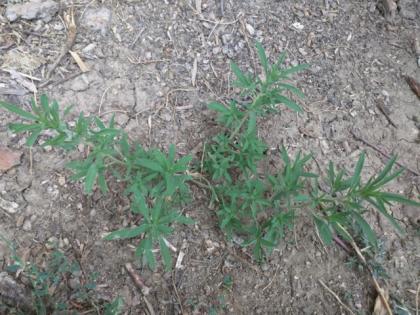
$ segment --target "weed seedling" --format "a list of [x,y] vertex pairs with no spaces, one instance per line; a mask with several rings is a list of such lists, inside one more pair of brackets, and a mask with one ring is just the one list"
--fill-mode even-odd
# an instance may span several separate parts
[[[16,250],[13,244],[0,235],[0,240],[4,241],[9,248],[11,252],[10,260],[12,264],[7,265],[5,269],[9,274],[15,274],[24,279],[31,294],[32,305],[25,305],[7,306],[6,309],[13,313],[22,314],[31,310],[31,314],[41,315],[54,314],[61,312],[68,314],[79,314],[82,309],[95,309],[98,313],[110,315],[117,315],[122,312],[123,302],[121,298],[117,298],[110,303],[104,304],[97,300],[94,293],[96,286],[96,278],[95,274],[84,276],[81,272],[81,266],[75,260],[71,260],[59,250],[52,250],[40,263],[25,262],[16,254]],[[80,279],[74,282],[73,286],[68,285],[71,280]],[[21,307],[25,308],[23,311]]]
[[227,104],[212,102],[207,106],[217,113],[217,120],[224,128],[205,147],[200,170],[189,170],[191,156],[176,159],[175,146],[171,145],[166,153],[156,149],[145,149],[139,144],[130,143],[127,134],[116,126],[112,118],[107,125],[97,117],[80,114],[73,125],[65,120],[71,108],[66,108],[61,116],[57,102],[50,103],[45,95],[40,96],[40,106],[33,100],[30,112],[5,102],[0,102],[0,107],[18,115],[26,122],[10,124],[11,131],[28,133],[27,144],[32,147],[41,136],[45,144],[73,151],[80,143],[89,148],[87,158],[70,162],[68,166],[74,173],[72,179],[83,181],[85,193],[90,194],[98,187],[102,193],[108,193],[108,183],[114,179],[124,184],[126,194],[131,199],[131,212],[142,219],[139,224],[115,231],[106,236],[107,241],[141,237],[135,254],[143,258],[152,269],[156,266],[155,247],[159,247],[160,255],[167,270],[171,267],[172,261],[166,238],[173,232],[173,223],[187,224],[193,221],[180,214],[180,207],[188,201],[189,190],[188,182],[193,174],[204,172],[200,177],[211,190],[213,200],[217,202],[217,211],[220,227],[229,238],[237,236],[244,240],[242,245],[251,247],[256,260],[260,261],[274,249],[300,216],[306,213],[313,219],[313,224],[324,243],[330,244],[336,236],[354,243],[354,231],[359,232],[372,248],[377,248],[377,236],[366,219],[368,209],[374,209],[384,216],[399,232],[403,232],[390,210],[394,202],[416,206],[420,204],[401,195],[388,192],[383,187],[402,174],[403,169],[394,170],[397,158],[390,159],[381,172],[364,181],[362,174],[366,154],[361,154],[351,176],[330,162],[325,180],[318,174],[308,171],[312,156],[299,153],[293,159],[284,147],[280,150],[281,165],[274,174],[259,174],[258,165],[265,157],[267,145],[258,135],[258,118],[287,109],[301,114],[302,109],[291,97],[303,98],[303,93],[290,82],[290,76],[307,68],[307,64],[284,68],[285,54],[281,54],[275,63],[270,63],[261,44],[257,43],[256,48],[262,68],[262,74],[242,72],[239,66],[232,62],[231,68],[236,77],[235,85],[242,92]]
[[176,160],[175,145],[170,146],[167,154],[157,149],[146,150],[139,144],[130,144],[127,135],[123,130],[116,127],[113,118],[107,125],[96,116],[85,116],[82,112],[72,125],[65,119],[72,108],[67,108],[61,116],[57,102],[50,102],[46,95],[41,95],[39,105],[33,99],[30,111],[26,111],[14,105],[4,102],[0,102],[0,107],[16,114],[26,121],[25,123],[12,123],[9,128],[14,132],[28,132],[27,145],[33,146],[41,136],[45,140],[44,144],[74,151],[80,143],[89,148],[89,153],[85,159],[72,161],[66,165],[73,173],[72,180],[79,180],[83,182],[85,193],[90,195],[97,186],[104,195],[109,192],[108,183],[113,179],[124,183],[125,189],[124,193],[130,196],[131,202],[131,211],[142,218],[140,225],[118,230],[104,237],[108,240],[126,239],[143,236],[136,250],[136,255],[143,258],[152,269],[156,267],[156,259],[153,250],[155,245],[159,246],[166,269],[171,269],[172,261],[165,237],[172,232],[172,223],[191,223],[192,220],[181,215],[179,211],[181,205],[188,200],[189,189],[186,183],[190,178],[187,171],[191,156],[186,156]]
[[[208,107],[217,113],[217,120],[224,128],[224,132],[215,136],[205,152],[203,159],[204,170],[213,182],[219,203],[217,213],[221,228],[230,239],[235,235],[244,239],[243,246],[252,246],[255,259],[260,261],[278,245],[279,240],[284,237],[286,229],[292,228],[299,214],[310,213],[318,233],[325,244],[330,244],[335,236],[351,242],[355,231],[373,248],[377,248],[377,236],[364,217],[369,208],[377,209],[401,234],[402,230],[389,209],[395,202],[416,206],[420,204],[401,195],[385,191],[384,186],[402,174],[403,169],[394,170],[396,157],[390,159],[381,172],[373,176],[365,182],[361,180],[366,153],[361,154],[352,175],[348,175],[346,171],[338,169],[330,161],[327,172],[327,178],[323,179],[317,174],[307,171],[312,156],[299,153],[293,160],[284,147],[279,151],[283,164],[278,170],[277,174],[261,174],[257,172],[258,164],[265,156],[266,145],[257,135],[257,123],[258,117],[273,113],[281,113],[281,105],[298,113],[302,111],[299,105],[283,93],[289,92],[300,98],[304,95],[298,88],[288,83],[290,75],[305,69],[307,65],[300,65],[289,68],[282,68],[286,56],[282,53],[275,64],[270,64],[262,47],[258,42],[256,47],[263,71],[261,75],[243,73],[235,63],[231,63],[231,68],[236,77],[236,84],[247,101],[231,100],[228,105],[217,103],[210,103]],[[318,185],[321,180],[327,185]]]

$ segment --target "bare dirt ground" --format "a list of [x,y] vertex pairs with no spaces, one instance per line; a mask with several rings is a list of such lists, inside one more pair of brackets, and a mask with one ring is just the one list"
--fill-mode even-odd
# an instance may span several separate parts
[[[118,123],[125,128],[133,139],[147,146],[166,149],[173,142],[181,155],[188,153],[211,135],[214,121],[205,104],[212,100],[226,101],[233,92],[229,61],[234,59],[244,70],[258,67],[253,43],[260,40],[272,59],[283,51],[287,52],[286,64],[309,63],[310,69],[296,77],[296,82],[306,95],[303,114],[297,115],[288,111],[260,122],[260,134],[273,148],[282,143],[292,151],[312,152],[322,169],[330,159],[351,170],[361,150],[367,150],[367,170],[371,174],[383,166],[386,158],[366,144],[373,144],[384,152],[398,154],[401,163],[419,174],[420,155],[419,136],[420,102],[402,76],[408,75],[420,81],[420,70],[413,48],[413,41],[420,28],[420,5],[418,1],[400,0],[398,9],[390,21],[385,20],[382,1],[282,0],[201,0],[153,0],[94,1],[74,1],[77,35],[72,51],[77,52],[90,70],[83,74],[69,54],[64,57],[47,82],[47,74],[66,42],[66,31],[61,18],[71,2],[61,1],[57,12],[45,17],[10,22],[6,10],[13,2],[0,1],[0,99],[26,106],[34,91],[48,94],[63,106],[74,105],[75,114],[81,111],[107,118],[114,112]],[[78,151],[67,156],[63,151],[37,147],[30,152],[24,145],[25,137],[13,135],[6,127],[17,118],[2,111],[0,115],[0,144],[23,153],[20,165],[0,174],[0,198],[18,204],[13,214],[0,207],[0,234],[15,242],[19,253],[32,261],[47,251],[46,243],[56,239],[64,252],[73,255],[76,247],[81,253],[81,263],[86,270],[99,272],[97,292],[104,298],[124,297],[126,314],[147,314],[147,307],[142,295],[123,268],[126,262],[132,262],[151,291],[148,299],[156,314],[340,314],[347,312],[320,284],[320,279],[358,314],[370,314],[376,297],[369,274],[349,265],[347,254],[336,246],[325,248],[315,233],[309,219],[301,221],[263,265],[255,264],[248,252],[226,241],[218,228],[216,215],[208,207],[206,193],[193,186],[193,200],[184,212],[196,221],[195,226],[179,226],[169,241],[184,252],[183,268],[167,273],[160,269],[152,272],[134,258],[133,247],[137,241],[109,242],[101,240],[104,233],[127,225],[132,218],[127,213],[125,200],[121,198],[85,197],[79,184],[67,181],[70,174],[64,168],[65,162],[83,154]],[[381,262],[389,276],[385,284],[392,296],[414,314],[418,311],[418,293],[420,264],[419,227],[419,209],[394,207],[394,214],[408,232],[400,238],[384,219],[371,215],[370,220],[384,244],[384,253]],[[411,198],[419,195],[419,176],[408,172],[388,187]],[[8,249],[0,246],[0,261],[7,261]],[[227,276],[233,280],[229,288],[223,284]],[[28,75],[22,77],[12,71]]]

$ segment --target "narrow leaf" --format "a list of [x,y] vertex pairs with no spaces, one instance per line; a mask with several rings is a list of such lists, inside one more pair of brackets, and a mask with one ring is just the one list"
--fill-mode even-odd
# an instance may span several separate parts
[[332,233],[328,224],[322,219],[314,215],[313,217],[319,234],[322,240],[326,245],[330,245],[332,241]]
[[274,97],[274,101],[277,103],[281,103],[283,104],[294,111],[301,113],[302,111],[301,107],[297,104],[288,98],[282,95],[277,95]]
[[85,179],[85,191],[88,195],[89,194],[92,192],[93,186],[95,182],[97,174],[97,167],[95,163],[92,163],[88,169]]
[[8,110],[9,111],[14,113],[18,115],[23,118],[34,121],[37,120],[37,117],[30,113],[12,104],[1,101],[0,102],[0,108],[2,107]]
[[404,204],[417,207],[420,207],[420,203],[418,202],[405,197],[405,196],[398,194],[385,192],[381,192],[380,195],[381,199],[383,199],[387,201],[392,201],[397,202],[401,204]]
[[247,132],[248,135],[252,135],[255,134],[256,128],[256,113],[254,111],[250,111],[252,112],[249,112],[249,116]]
[[161,166],[157,163],[151,160],[147,159],[138,159],[134,162],[136,162],[136,164],[144,167],[151,170],[158,172],[163,172],[163,170]]
[[262,66],[264,70],[264,72],[267,77],[268,73],[268,60],[264,49],[260,42],[257,42],[256,45],[257,52]]
[[27,138],[26,143],[27,146],[31,147],[35,143],[42,131],[42,129],[39,129],[32,131],[31,135]]
[[141,234],[145,232],[147,229],[147,225],[143,225],[133,228],[125,228],[112,232],[104,237],[105,240],[116,240],[132,238],[136,237]]
[[362,152],[359,157],[359,159],[356,165],[354,173],[351,180],[352,181],[352,185],[353,187],[359,184],[360,182],[361,171],[362,171],[365,160],[365,152]]
[[249,85],[248,79],[246,77],[242,72],[239,67],[238,67],[236,63],[232,62],[231,63],[231,68],[238,80],[238,81],[241,85],[241,87],[248,87]]
[[355,212],[352,212],[352,214],[360,228],[361,228],[363,233],[369,242],[371,244],[376,247],[377,247],[377,238],[374,232],[370,226],[359,213]]
[[279,86],[287,90],[288,90],[297,96],[301,98],[304,98],[305,96],[301,90],[294,86],[289,84],[283,83],[279,83]]
[[208,108],[215,111],[222,113],[229,113],[229,110],[223,105],[219,103],[215,102],[210,102],[212,103],[208,104]]
[[172,265],[172,260],[170,252],[168,247],[165,242],[163,238],[161,238],[159,239],[160,251],[162,256],[166,271],[168,271],[171,269]]
[[404,231],[400,225],[398,224],[394,218],[388,211],[380,200],[376,200],[376,201],[371,198],[367,198],[366,200],[376,208],[381,214],[385,216],[394,228],[401,234],[405,233],[404,232]]
[[292,74],[302,71],[310,67],[309,66],[308,64],[301,64],[284,70],[282,72],[282,77],[286,78],[287,77]]

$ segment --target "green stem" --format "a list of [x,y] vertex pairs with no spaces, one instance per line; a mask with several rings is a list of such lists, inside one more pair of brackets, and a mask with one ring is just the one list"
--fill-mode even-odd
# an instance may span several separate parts
[[114,162],[113,164],[126,165],[124,162],[118,159],[111,155],[105,155],[105,157],[107,157]]
[[249,117],[249,112],[247,112],[240,122],[236,129],[233,131],[229,138],[229,141],[232,141],[234,138],[239,132],[243,125]]
[[[245,115],[242,119],[239,124],[232,133],[229,138],[229,141],[232,141],[237,134],[238,134],[242,127],[249,117],[250,110],[248,110],[245,114]],[[254,100],[251,104],[250,107],[250,108],[252,111],[259,100],[259,99],[265,96],[265,94],[264,93],[260,93]]]

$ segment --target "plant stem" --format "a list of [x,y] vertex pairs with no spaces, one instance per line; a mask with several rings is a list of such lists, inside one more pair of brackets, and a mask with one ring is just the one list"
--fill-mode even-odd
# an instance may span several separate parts
[[[249,117],[249,111],[250,113],[249,109],[245,114],[245,115],[242,119],[239,124],[232,133],[229,138],[229,141],[232,141],[234,138],[239,132],[243,125]],[[252,111],[259,100],[261,98],[266,94],[262,93],[258,95],[251,104],[250,107]]]
[[241,128],[245,122],[249,117],[249,112],[247,112],[240,122],[239,124],[231,134],[229,138],[229,141],[232,141],[237,134],[238,134]]

